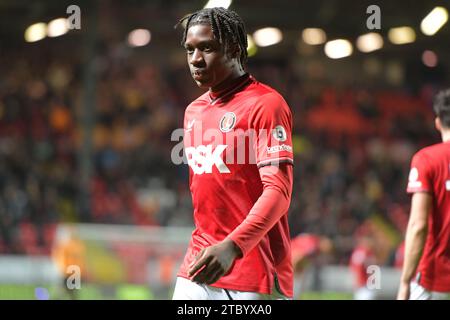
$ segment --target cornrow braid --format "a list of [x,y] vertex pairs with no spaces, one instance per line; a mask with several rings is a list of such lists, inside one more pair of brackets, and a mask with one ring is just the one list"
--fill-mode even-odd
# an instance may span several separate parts
[[191,26],[202,24],[211,26],[214,35],[221,45],[226,48],[230,48],[237,44],[240,49],[240,54],[239,61],[243,68],[246,63],[248,55],[247,52],[247,35],[244,23],[242,19],[236,12],[220,7],[216,7],[214,8],[206,8],[185,16],[181,19],[179,21],[175,27],[186,22],[181,44],[184,46],[186,39],[188,30]]

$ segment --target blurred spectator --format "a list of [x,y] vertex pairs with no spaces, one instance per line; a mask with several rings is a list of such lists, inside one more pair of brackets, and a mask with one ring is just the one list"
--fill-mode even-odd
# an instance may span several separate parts
[[395,251],[395,258],[394,267],[400,270],[403,268],[404,260],[405,243],[406,242],[402,241]]
[[62,296],[67,295],[71,300],[75,300],[78,298],[77,291],[81,287],[81,282],[86,279],[86,275],[84,273],[85,269],[86,252],[84,244],[77,236],[72,228],[68,227],[60,229],[60,233],[58,236],[58,240],[54,245],[52,249],[52,257],[60,275],[61,279],[60,281],[62,290]]

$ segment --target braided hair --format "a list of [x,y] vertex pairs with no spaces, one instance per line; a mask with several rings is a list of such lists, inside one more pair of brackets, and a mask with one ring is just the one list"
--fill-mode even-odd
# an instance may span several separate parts
[[239,60],[242,67],[244,67],[247,60],[247,36],[244,23],[241,17],[236,12],[220,7],[216,7],[212,8],[206,8],[185,16],[181,19],[179,21],[175,27],[186,22],[186,26],[182,38],[181,45],[184,46],[186,39],[188,30],[191,26],[198,25],[210,25],[215,37],[224,48],[228,49],[237,44],[240,49],[240,55]]

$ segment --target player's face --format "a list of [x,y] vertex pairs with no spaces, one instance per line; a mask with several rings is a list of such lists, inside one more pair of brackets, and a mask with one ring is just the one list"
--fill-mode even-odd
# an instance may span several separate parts
[[192,77],[199,87],[204,88],[212,88],[213,90],[226,80],[231,77],[235,68],[235,60],[225,54],[224,49],[214,35],[209,25],[194,25],[189,28],[186,36],[185,47],[187,54],[187,60]]

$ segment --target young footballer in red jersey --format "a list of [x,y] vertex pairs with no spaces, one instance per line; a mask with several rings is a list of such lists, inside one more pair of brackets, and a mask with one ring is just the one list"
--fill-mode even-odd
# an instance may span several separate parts
[[190,104],[185,111],[184,130],[184,141],[185,153],[190,169],[190,187],[193,202],[195,226],[187,252],[178,274],[173,299],[292,299],[293,275],[287,212],[290,204],[293,175],[293,157],[291,137],[292,115],[286,102],[275,90],[259,82],[244,70],[247,53],[247,35],[243,21],[235,12],[221,8],[199,10],[179,21],[187,23],[182,42],[187,52],[187,61],[193,78],[198,86],[209,90]]
[[416,153],[412,160],[407,192],[412,194],[411,211],[405,239],[405,254],[400,286],[397,298],[402,300],[409,299],[437,299],[446,298],[450,292],[450,89],[438,94],[433,105],[436,114],[435,125],[441,135],[443,142],[423,149]]

